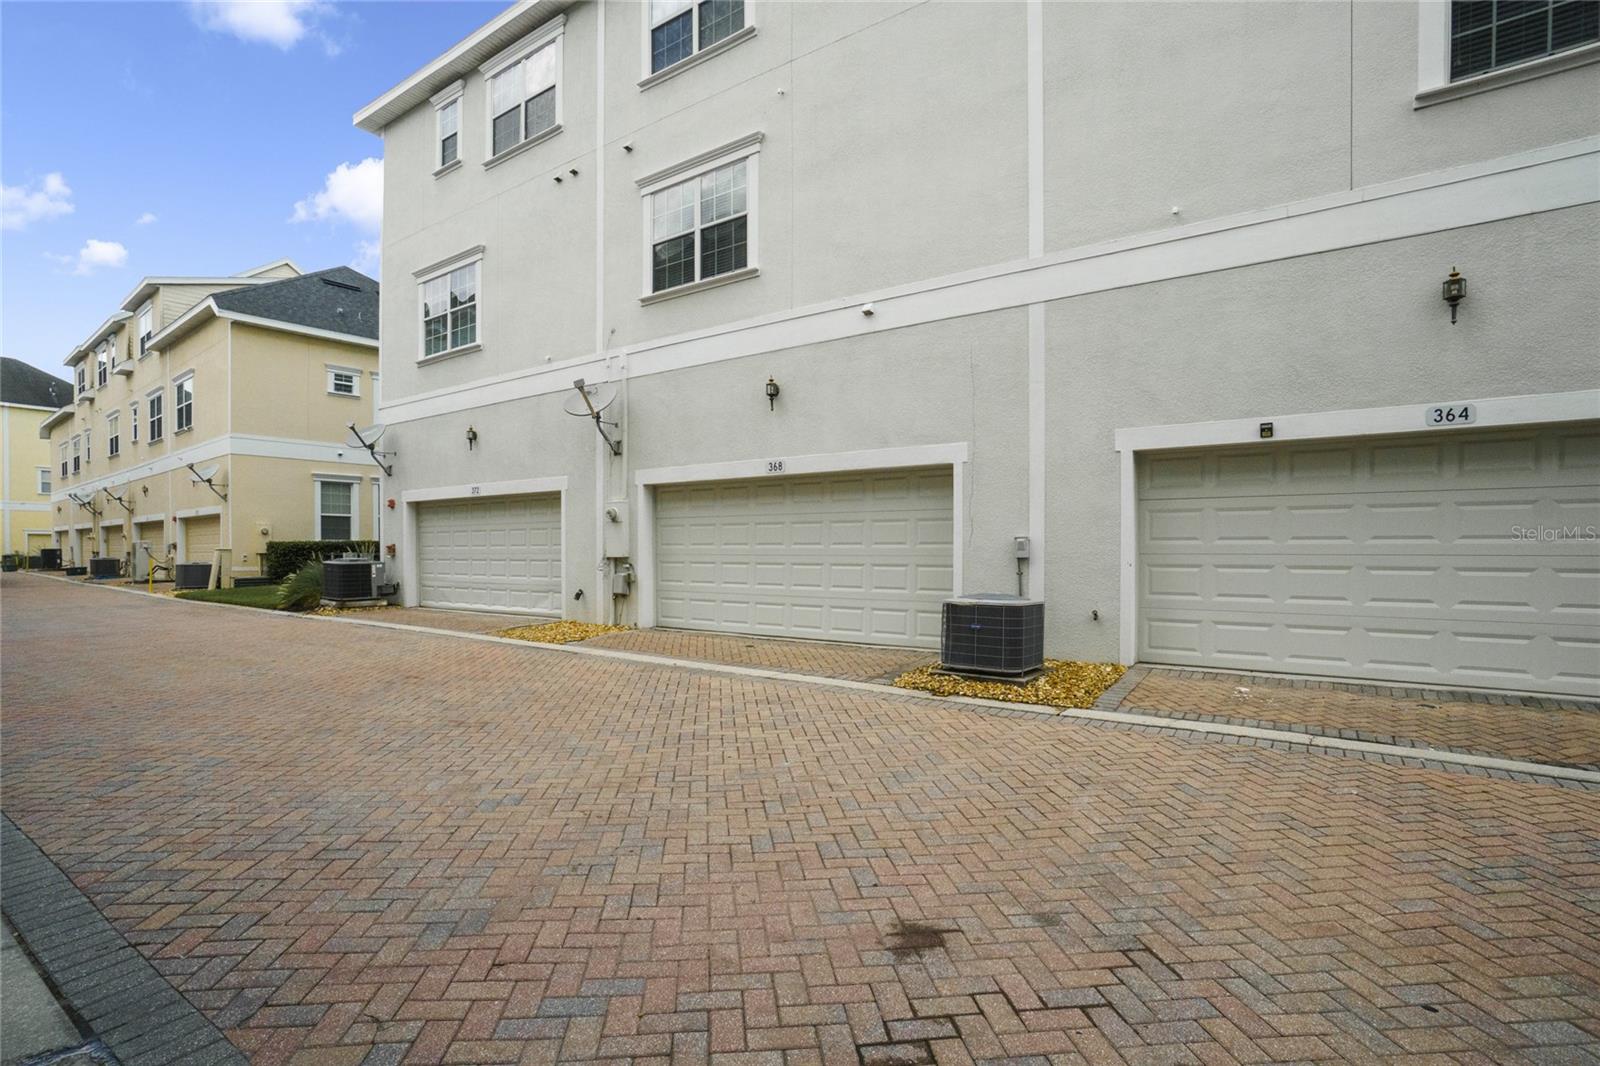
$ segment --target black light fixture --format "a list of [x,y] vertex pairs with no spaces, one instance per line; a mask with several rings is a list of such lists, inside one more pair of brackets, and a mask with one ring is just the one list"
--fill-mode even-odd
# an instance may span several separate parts
[[1442,298],[1450,306],[1452,324],[1456,324],[1458,304],[1466,297],[1466,279],[1453,266],[1450,275],[1443,281],[1442,292]]
[[469,451],[473,449],[478,439],[478,434],[474,427],[469,425],[466,431],[466,440],[468,445]]
[[769,410],[775,410],[775,401],[780,393],[780,388],[773,377],[769,376],[769,379],[765,386],[765,394],[769,400]]

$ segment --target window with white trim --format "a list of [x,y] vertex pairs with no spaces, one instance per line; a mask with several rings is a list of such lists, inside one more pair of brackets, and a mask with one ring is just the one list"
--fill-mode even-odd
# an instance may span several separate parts
[[184,432],[193,428],[193,373],[174,380],[174,402],[175,432]]
[[139,402],[135,400],[130,403],[130,443],[137,444],[139,437]]
[[119,427],[120,417],[118,412],[111,412],[106,416],[107,424],[107,457],[117,457],[120,453],[120,438]]
[[1600,4],[1592,0],[1453,0],[1451,6],[1450,79],[1454,81],[1536,59],[1600,40]]
[[647,194],[647,216],[650,227],[649,270],[651,293],[661,292],[745,269],[753,259],[749,208],[754,192],[755,162],[752,154]]
[[360,371],[347,368],[331,367],[327,368],[327,392],[336,395],[356,397],[360,395],[359,385]]
[[697,52],[710,47],[743,29],[746,23],[745,1],[739,0],[649,0],[650,30],[650,72],[656,73],[691,57]]
[[148,415],[148,443],[153,444],[161,439],[164,431],[163,422],[163,412],[164,390],[157,390],[148,394],[146,399]]
[[317,511],[315,517],[317,539],[332,540],[348,540],[354,536],[355,528],[354,503],[354,484],[348,481],[316,480]]
[[87,378],[87,369],[84,363],[80,362],[76,368],[76,381],[78,394],[83,394],[88,391]]
[[92,457],[92,429],[86,428],[83,432],[83,461],[85,468],[90,464]]
[[51,469],[47,466],[42,466],[37,468],[37,493],[40,495],[48,495],[52,490]]
[[461,97],[457,96],[439,106],[436,111],[438,151],[436,161],[436,168],[442,168],[459,160],[459,141]]
[[96,352],[96,388],[105,386],[108,380],[110,353],[110,340],[104,340],[98,346]]
[[72,471],[73,475],[80,474],[82,467],[83,440],[81,435],[75,435],[72,439]]
[[141,357],[146,353],[148,342],[153,335],[153,304],[147,303],[140,308],[138,313],[139,353]]
[[63,441],[59,447],[60,463],[60,476],[64,479],[68,476],[69,470],[69,442]]
[[560,125],[559,83],[561,62],[561,32],[543,40],[487,75],[489,107],[489,142],[491,159],[526,141]]
[[422,359],[441,355],[478,343],[478,290],[481,261],[475,260],[421,281]]

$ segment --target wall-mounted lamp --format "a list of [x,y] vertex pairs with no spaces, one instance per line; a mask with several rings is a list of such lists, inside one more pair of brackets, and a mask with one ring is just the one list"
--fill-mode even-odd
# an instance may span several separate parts
[[1443,281],[1442,292],[1442,298],[1450,306],[1452,324],[1456,324],[1458,305],[1466,296],[1466,279],[1453,266],[1450,275]]
[[478,435],[474,427],[469,425],[466,431],[466,440],[468,445],[469,451],[473,449],[478,439]]
[[769,379],[765,386],[765,394],[769,400],[769,410],[775,410],[775,401],[780,393],[780,387],[775,381],[775,379],[769,376]]

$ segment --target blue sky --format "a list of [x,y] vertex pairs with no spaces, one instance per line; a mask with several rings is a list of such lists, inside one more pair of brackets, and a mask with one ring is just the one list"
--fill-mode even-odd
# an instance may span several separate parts
[[328,3],[323,0],[245,0],[241,2],[26,2],[0,1],[0,181],[5,186],[0,248],[0,350],[64,377],[64,355],[110,314],[143,275],[228,274],[286,256],[308,271],[347,263],[375,273],[380,168],[381,140],[350,125],[353,112],[467,34],[505,5],[472,1]]

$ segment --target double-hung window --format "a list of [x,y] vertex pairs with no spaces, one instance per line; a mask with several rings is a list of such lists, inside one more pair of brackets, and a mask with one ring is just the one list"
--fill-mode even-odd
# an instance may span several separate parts
[[456,163],[460,157],[460,119],[462,100],[460,82],[441,97],[435,97],[437,130],[436,135],[437,146],[436,169],[442,169]]
[[746,27],[746,0],[649,0],[650,30],[649,48],[651,74],[660,72],[732,36]]
[[139,348],[139,354],[142,358],[146,351],[149,339],[153,336],[153,306],[147,302],[138,312]]
[[1450,75],[1451,81],[1478,75],[1600,41],[1600,4],[1592,0],[1454,0],[1451,6],[1450,47]]
[[136,444],[139,438],[139,402],[135,399],[130,405],[130,442]]
[[755,193],[757,158],[753,148],[747,148],[743,156],[718,160],[711,168],[682,180],[676,174],[645,186],[645,222],[649,236],[647,292],[657,293],[749,270],[755,266]]
[[559,128],[561,119],[559,86],[561,69],[561,30],[564,20],[556,20],[484,68],[488,86],[490,159],[494,158],[526,141]]
[[83,394],[88,391],[87,378],[87,369],[84,363],[80,362],[76,369],[76,381],[78,394]]
[[327,370],[328,381],[327,390],[329,394],[354,397],[359,396],[359,380],[360,372],[352,369],[329,366]]
[[82,466],[83,441],[81,435],[75,435],[72,439],[72,472],[75,476],[81,472]]
[[110,352],[110,341],[102,341],[96,350],[96,388],[106,386],[108,379]]
[[355,496],[355,485],[349,481],[317,480],[315,484],[317,504],[316,522],[317,528],[317,539],[332,540],[348,540],[354,536],[355,526],[354,506]]
[[86,428],[83,433],[83,461],[85,468],[89,465],[92,459],[92,429]]
[[174,383],[174,402],[175,432],[181,433],[193,428],[193,373],[177,379]]
[[164,431],[163,422],[163,409],[164,393],[161,389],[148,394],[147,399],[148,421],[148,442],[153,444],[161,439]]
[[47,466],[42,466],[37,468],[37,494],[42,495],[49,495],[52,489],[51,469]]
[[120,453],[120,436],[119,427],[120,417],[118,412],[112,412],[107,415],[107,457],[117,457]]
[[60,464],[60,475],[64,479],[68,476],[69,470],[69,444],[65,441],[59,446]]
[[442,271],[421,281],[422,358],[426,359],[463,349],[478,343],[479,279],[481,260],[476,259]]

